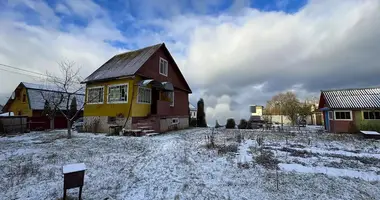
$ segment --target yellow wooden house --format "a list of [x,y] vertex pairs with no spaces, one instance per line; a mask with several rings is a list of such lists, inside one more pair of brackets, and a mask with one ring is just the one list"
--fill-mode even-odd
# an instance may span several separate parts
[[110,127],[120,126],[126,129],[144,129],[151,132],[163,132],[171,129],[188,127],[189,109],[188,95],[192,92],[190,88],[176,63],[164,43],[116,55],[105,63],[82,82],[86,85],[86,104],[84,110],[84,120],[86,128],[98,132],[108,132]]

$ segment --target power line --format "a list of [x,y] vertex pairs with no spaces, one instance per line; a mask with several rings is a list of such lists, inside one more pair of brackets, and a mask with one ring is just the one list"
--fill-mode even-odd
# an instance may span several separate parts
[[4,64],[1,64],[0,62],[0,65],[6,67],[22,71],[35,74],[42,76],[46,76],[45,77],[48,75],[40,73],[24,69],[8,65]]
[[33,74],[27,74],[19,72],[9,70],[3,69],[0,68],[0,70],[1,70],[12,73],[19,74],[19,75],[32,76],[37,78],[41,78],[41,76],[31,75]]

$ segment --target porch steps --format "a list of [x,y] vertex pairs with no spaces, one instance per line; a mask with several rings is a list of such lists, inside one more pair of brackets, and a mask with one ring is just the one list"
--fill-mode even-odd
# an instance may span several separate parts
[[144,130],[148,130],[152,128],[152,126],[138,126],[138,128]]
[[159,135],[159,133],[149,133],[144,136],[149,136],[147,137],[152,136]]
[[141,130],[143,131],[141,132],[146,134],[156,132],[153,130]]

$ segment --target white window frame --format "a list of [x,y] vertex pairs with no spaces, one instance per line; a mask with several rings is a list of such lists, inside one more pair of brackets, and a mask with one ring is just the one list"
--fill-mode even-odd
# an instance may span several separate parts
[[[151,88],[145,87],[138,87],[138,88],[137,103],[142,104],[151,104],[152,100],[152,95]],[[142,102],[139,97],[140,97],[140,89],[147,90],[149,90],[150,95],[149,99],[149,103],[145,102]]]
[[[376,110],[377,111],[362,111],[363,116],[363,120],[380,120],[380,119],[365,119],[364,117],[364,113],[367,112],[368,112],[368,114],[371,112],[380,112],[380,111]],[[374,117],[376,116],[375,114]]]
[[171,98],[169,94],[169,98],[173,100],[171,102],[170,105],[172,107],[174,107],[175,103],[175,96],[174,98],[175,94],[174,90],[169,92],[173,94]]
[[328,114],[328,118],[329,120],[333,120],[334,118],[334,112],[333,111],[329,111]]
[[[104,102],[104,86],[95,86],[93,87],[88,87],[87,89],[87,93],[86,98],[87,98],[86,100],[87,104],[103,104]],[[89,90],[94,89],[98,89],[101,88],[103,89],[102,97],[103,95],[103,101],[101,102],[88,102],[89,96]]]
[[[107,88],[107,104],[124,104],[128,103],[129,93],[129,84],[127,83],[124,83],[120,84],[116,84],[108,85]],[[119,86],[126,86],[127,90],[126,95],[126,101],[111,101],[110,103],[110,88],[114,87],[118,87]]]
[[[164,76],[168,76],[168,61],[165,59],[161,57],[160,56],[159,63],[159,74]],[[164,65],[164,69],[163,71],[165,72],[161,72],[161,64],[162,60],[165,64],[166,62],[166,65]]]
[[172,118],[172,125],[180,124],[179,123],[179,118]]
[[[352,111],[350,110],[337,110],[339,111],[334,111],[334,120],[341,121],[352,121],[353,119]],[[336,112],[350,112],[350,119],[336,119]]]

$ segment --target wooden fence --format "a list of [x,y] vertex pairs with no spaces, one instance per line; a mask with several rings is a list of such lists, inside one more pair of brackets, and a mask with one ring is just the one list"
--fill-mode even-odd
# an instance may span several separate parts
[[23,133],[27,131],[27,116],[0,116],[0,133],[2,134],[19,133]]

